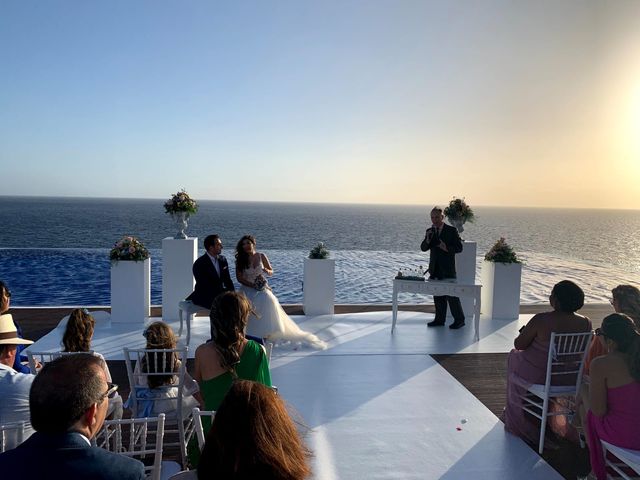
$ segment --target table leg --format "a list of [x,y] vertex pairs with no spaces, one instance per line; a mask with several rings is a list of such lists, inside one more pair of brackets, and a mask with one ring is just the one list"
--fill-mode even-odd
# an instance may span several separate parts
[[394,284],[393,290],[392,305],[392,327],[391,332],[393,333],[395,329],[397,318],[398,305],[397,302],[398,293],[396,285]]
[[480,294],[475,296],[474,309],[474,321],[475,331],[474,342],[478,342],[480,338],[479,335],[479,326],[481,310],[481,298]]

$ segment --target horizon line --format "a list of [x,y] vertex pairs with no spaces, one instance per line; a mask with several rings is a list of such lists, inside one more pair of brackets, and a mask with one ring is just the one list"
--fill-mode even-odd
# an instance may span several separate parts
[[[429,208],[435,206],[446,207],[446,203],[435,204],[427,203],[423,204],[407,203],[361,202],[294,201],[278,200],[246,200],[224,199],[215,199],[208,198],[200,200],[196,199],[195,202],[203,202],[246,203],[283,204],[327,205],[362,206],[396,206],[419,207]],[[0,194],[0,198],[65,199],[117,200],[155,200],[163,202],[168,199],[159,197],[99,196],[75,195],[34,195],[20,194],[14,195]],[[557,210],[561,209],[572,210],[607,210],[640,211],[640,208],[606,207],[586,207],[564,206],[517,205],[501,205],[477,204],[472,207],[490,208],[541,209]]]

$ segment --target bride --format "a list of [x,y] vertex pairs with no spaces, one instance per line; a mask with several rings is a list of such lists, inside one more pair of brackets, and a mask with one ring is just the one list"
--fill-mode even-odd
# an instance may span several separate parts
[[267,256],[256,251],[256,239],[250,235],[244,235],[237,244],[235,256],[236,260],[236,277],[241,286],[241,290],[251,302],[256,313],[251,315],[247,328],[247,334],[267,339],[271,341],[281,341],[302,342],[319,349],[325,349],[327,344],[313,334],[303,331],[284,311],[268,285],[265,275],[270,276],[274,273]]

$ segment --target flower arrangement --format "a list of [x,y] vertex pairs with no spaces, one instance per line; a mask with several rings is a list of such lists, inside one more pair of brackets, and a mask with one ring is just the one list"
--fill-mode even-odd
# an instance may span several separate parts
[[116,242],[110,252],[110,259],[112,262],[121,261],[143,261],[149,258],[150,256],[149,252],[142,242],[136,238],[131,236],[126,236],[117,242]]
[[330,253],[323,242],[319,242],[316,246],[312,248],[309,254],[308,259],[326,259],[329,257]]
[[451,222],[461,221],[463,223],[468,222],[473,223],[475,219],[475,215],[472,209],[468,205],[462,197],[462,199],[453,197],[448,206],[444,209],[443,213],[447,218]]
[[164,203],[165,212],[171,214],[186,212],[190,214],[195,214],[198,209],[198,205],[196,201],[189,196],[187,192],[183,189],[175,194],[173,194],[171,198]]
[[508,245],[504,237],[501,237],[493,246],[485,256],[484,259],[487,261],[506,264],[515,263],[522,263],[517,257],[516,253],[510,245]]

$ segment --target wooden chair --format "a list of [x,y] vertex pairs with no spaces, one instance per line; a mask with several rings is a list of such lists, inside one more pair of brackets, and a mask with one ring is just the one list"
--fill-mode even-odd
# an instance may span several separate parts
[[[580,388],[584,363],[592,337],[591,331],[586,333],[564,334],[551,333],[547,365],[545,384],[528,384],[523,380],[519,383],[527,389],[527,393],[521,396],[523,403],[523,409],[530,414],[541,420],[539,447],[538,451],[542,455],[548,416],[552,416],[573,414],[573,411],[560,404],[557,400],[568,399],[574,402]],[[554,377],[575,375],[575,383],[564,386],[552,385]],[[550,405],[552,401],[558,406],[558,410],[550,412]]]

